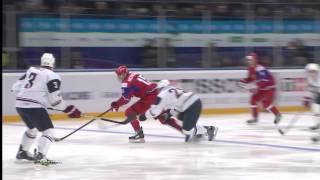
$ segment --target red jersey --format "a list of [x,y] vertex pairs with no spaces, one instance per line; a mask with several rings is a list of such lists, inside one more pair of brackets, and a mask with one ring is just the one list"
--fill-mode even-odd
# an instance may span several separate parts
[[151,83],[147,81],[139,74],[133,73],[129,73],[127,77],[122,81],[121,90],[122,88],[122,95],[118,102],[121,105],[128,103],[132,97],[144,98],[145,96],[152,95],[156,95],[158,92],[156,83]]
[[274,78],[270,72],[262,65],[259,64],[255,66],[257,67],[249,67],[248,70],[248,77],[244,79],[244,82],[246,83],[255,82],[259,90],[267,90],[275,88],[275,82]]

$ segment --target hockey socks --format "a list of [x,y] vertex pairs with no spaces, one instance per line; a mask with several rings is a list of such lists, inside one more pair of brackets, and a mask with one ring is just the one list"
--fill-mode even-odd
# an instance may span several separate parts
[[26,131],[25,132],[23,135],[22,140],[21,146],[22,144],[22,150],[27,151],[29,151],[30,148],[36,139],[38,131],[35,129],[29,129]]
[[136,120],[133,120],[130,122],[135,132],[138,132],[140,129],[140,124],[139,120],[135,119]]
[[172,118],[171,118],[165,122],[167,123],[167,124],[180,132],[182,132],[183,129],[182,128],[179,124],[177,124],[176,120]]
[[270,113],[271,111],[274,115],[278,116],[276,115],[280,115],[280,113],[276,107],[272,105],[270,105],[270,106],[266,108]]

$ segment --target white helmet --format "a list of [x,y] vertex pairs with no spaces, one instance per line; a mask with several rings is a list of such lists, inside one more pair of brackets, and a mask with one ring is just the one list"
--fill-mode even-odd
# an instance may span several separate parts
[[54,68],[55,64],[55,59],[52,53],[44,53],[41,57],[41,66],[47,66],[53,68]]
[[310,63],[305,66],[305,71],[319,71],[320,69],[318,64],[312,63]]
[[160,89],[170,85],[170,81],[168,80],[162,80],[157,83],[157,88]]

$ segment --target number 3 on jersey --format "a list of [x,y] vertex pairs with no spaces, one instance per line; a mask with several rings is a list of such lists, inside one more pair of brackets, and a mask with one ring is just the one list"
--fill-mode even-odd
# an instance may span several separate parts
[[31,88],[33,86],[33,82],[35,79],[37,75],[37,74],[32,72],[32,73],[29,74],[28,78],[28,82],[25,86],[24,88]]

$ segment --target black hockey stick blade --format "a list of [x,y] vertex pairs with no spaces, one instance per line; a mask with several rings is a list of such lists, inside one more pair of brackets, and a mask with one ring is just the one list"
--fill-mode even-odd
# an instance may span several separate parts
[[120,124],[126,124],[130,122],[131,120],[132,119],[127,119],[124,121],[118,121],[104,118],[99,118],[99,120],[110,122]]

